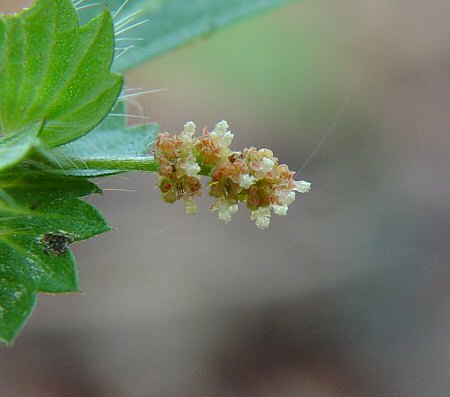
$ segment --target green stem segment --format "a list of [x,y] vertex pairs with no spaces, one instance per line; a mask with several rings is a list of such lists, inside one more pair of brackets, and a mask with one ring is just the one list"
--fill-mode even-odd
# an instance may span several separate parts
[[[34,163],[45,167],[45,165],[52,169],[61,170],[69,170],[73,169],[82,170],[100,170],[116,172],[136,171],[149,172],[159,172],[159,161],[152,156],[147,155],[120,157],[112,157],[108,156],[102,157],[98,156],[90,157],[80,156],[72,157],[67,155],[62,158],[56,158],[48,152],[41,152],[39,155],[34,157]],[[211,167],[202,166],[199,174],[205,176],[210,176],[211,172]]]
[[[159,165],[157,160],[152,156],[135,156],[133,157],[126,157],[122,158],[110,157],[71,157],[66,159],[63,166],[67,168],[91,169],[96,170],[106,170],[129,171],[134,171],[159,172]],[[209,176],[211,172],[211,167],[202,167],[199,175]]]
[[158,161],[152,156],[136,156],[134,157],[119,158],[111,157],[79,157],[67,159],[67,164],[72,167],[92,169],[103,170],[133,171],[144,171],[157,172],[159,168]]

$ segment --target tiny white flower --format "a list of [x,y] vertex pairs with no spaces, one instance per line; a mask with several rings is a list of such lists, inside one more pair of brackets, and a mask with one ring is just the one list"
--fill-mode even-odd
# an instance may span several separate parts
[[252,176],[251,177],[248,173],[246,174],[241,174],[239,177],[239,186],[240,186],[245,189],[247,189],[251,187],[254,183],[256,180],[256,178]]
[[287,215],[288,207],[288,205],[273,205],[272,208],[275,214],[280,215],[278,216],[283,216]]
[[264,157],[261,162],[261,168],[264,172],[268,172],[272,170],[275,164],[275,163],[273,160],[266,157]]
[[229,147],[231,144],[234,137],[234,133],[233,135],[230,131],[226,131],[221,137],[221,143],[222,147]]
[[197,212],[197,205],[192,197],[190,197],[185,200],[185,213],[188,215],[195,215]]
[[196,176],[197,176],[201,169],[199,165],[194,161],[189,161],[191,162],[186,162],[183,167],[184,170],[186,175],[191,177]]
[[261,207],[256,210],[251,212],[251,220],[255,222],[256,226],[261,230],[267,229],[270,223],[270,207]]
[[238,205],[236,204],[232,205],[230,205],[229,208],[228,212],[232,215],[234,215],[238,210]]
[[183,133],[181,134],[187,135],[191,137],[194,135],[196,130],[196,126],[194,122],[190,121],[184,125]]
[[215,136],[216,142],[217,145],[223,148],[228,148],[231,144],[234,137],[234,133],[233,135],[230,131],[228,131],[229,126],[225,120],[221,121],[216,124],[214,129],[211,134]]
[[284,189],[286,190],[281,190],[277,192],[277,197],[282,204],[285,205],[289,205],[295,201],[295,192],[291,190],[288,190]]
[[218,219],[226,223],[230,222],[232,217],[237,210],[237,205],[233,205],[231,209],[227,211],[219,211],[218,214]]
[[218,211],[218,219],[225,222],[226,223],[230,222],[230,221],[232,217],[238,210],[238,206],[237,204],[231,205],[225,200],[220,198],[216,200],[215,206]]
[[223,120],[219,122],[215,125],[214,131],[218,134],[221,135],[225,134],[228,130],[229,126],[227,122],[224,120]]
[[223,212],[219,211],[218,214],[218,219],[223,222],[228,223],[231,221],[232,216],[227,212]]
[[296,190],[301,193],[308,193],[311,188],[311,184],[312,183],[301,180],[302,181],[295,181],[296,186],[295,190]]
[[256,226],[261,230],[263,230],[267,229],[270,223],[270,218],[264,217],[260,217],[262,218],[257,218],[255,222]]

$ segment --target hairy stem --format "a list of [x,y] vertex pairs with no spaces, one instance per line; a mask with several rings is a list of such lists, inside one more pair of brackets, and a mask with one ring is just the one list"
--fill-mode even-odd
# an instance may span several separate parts
[[[157,160],[152,156],[136,156],[132,157],[126,157],[122,158],[112,157],[67,157],[62,167],[67,168],[92,169],[101,170],[139,171],[155,172],[159,172],[159,165]],[[206,176],[210,175],[211,167],[205,167],[203,165],[199,174]]]
[[85,157],[67,158],[64,165],[68,165],[75,168],[86,169],[108,170],[135,171],[150,171],[157,172],[159,167],[157,160],[155,160],[153,156],[136,156],[134,157],[119,158],[111,157]]
[[[28,163],[36,166],[40,168],[58,170],[64,173],[64,170],[99,170],[123,172],[130,171],[155,172],[159,172],[159,166],[158,161],[152,155],[128,156],[124,157],[98,156],[73,156],[56,157],[49,151],[45,151],[41,149]],[[211,167],[201,165],[201,169],[199,174],[205,176],[209,176],[211,172]]]

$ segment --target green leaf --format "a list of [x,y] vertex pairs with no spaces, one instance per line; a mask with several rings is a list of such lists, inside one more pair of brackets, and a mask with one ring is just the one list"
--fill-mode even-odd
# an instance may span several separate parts
[[37,123],[18,131],[17,133],[8,135],[0,138],[0,171],[15,165],[28,155],[34,146],[38,144],[38,140],[37,136],[41,128],[42,123]]
[[38,122],[43,124],[37,135],[42,146],[51,147],[62,145],[82,136],[94,128],[107,114],[113,106],[122,87],[122,76],[109,72],[114,53],[114,30],[110,13],[106,10],[83,26],[79,26],[77,15],[71,0],[37,0],[34,6],[16,15],[0,16],[0,126],[3,136],[18,135]]
[[0,174],[0,341],[11,343],[17,333],[29,316],[34,306],[37,293],[78,292],[78,278],[74,258],[67,246],[71,243],[89,238],[110,229],[108,224],[96,209],[78,198],[100,191],[95,185],[85,179],[45,174],[24,169],[18,171],[13,170]]
[[[156,56],[188,42],[199,36],[207,34],[245,17],[290,3],[296,0],[191,0],[187,1],[181,0],[132,0],[126,4],[115,18],[117,34],[121,40],[127,38],[139,38],[143,41],[121,41],[123,46],[135,45],[137,47],[127,51],[126,55],[119,57],[114,64],[114,69],[120,71],[128,70]],[[125,0],[103,0],[99,2],[102,6],[107,6],[114,10],[118,10]],[[142,8],[136,19],[131,19],[128,24],[119,25],[120,21]],[[80,11],[81,16],[87,17],[96,11],[92,9]],[[125,29],[148,19],[148,22],[134,28],[125,31]]]
[[131,127],[127,127],[126,107],[124,102],[119,102],[113,111],[113,115],[108,116],[103,122],[87,135],[75,141],[52,150],[51,153],[46,152],[50,159],[59,164],[64,164],[64,170],[65,174],[88,177],[95,177],[123,172],[124,171],[118,169],[102,170],[87,168],[71,167],[70,158],[80,159],[87,158],[91,160],[108,158],[113,165],[115,159],[132,158],[138,156],[147,154],[156,137],[158,130],[158,124],[143,124]]

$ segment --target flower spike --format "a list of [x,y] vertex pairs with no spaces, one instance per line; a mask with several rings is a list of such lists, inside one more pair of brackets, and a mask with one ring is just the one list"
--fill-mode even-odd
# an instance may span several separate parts
[[195,137],[196,125],[192,122],[186,123],[182,132],[178,135],[171,136],[166,132],[158,135],[154,153],[159,165],[159,187],[165,202],[172,203],[180,199],[185,200],[186,214],[196,214],[195,196],[201,196],[201,187],[200,174],[211,177],[208,194],[216,199],[210,210],[218,210],[218,219],[228,223],[238,209],[238,203],[245,203],[251,212],[251,218],[259,229],[264,230],[270,225],[271,210],[278,215],[287,215],[288,206],[295,200],[295,192],[306,193],[311,189],[311,183],[304,181],[294,181],[295,172],[290,171],[287,165],[281,164],[270,149],[246,148],[242,151],[232,151],[229,147],[234,136],[229,130],[228,123],[223,120],[215,125],[214,130],[210,132],[205,128],[201,136]]

